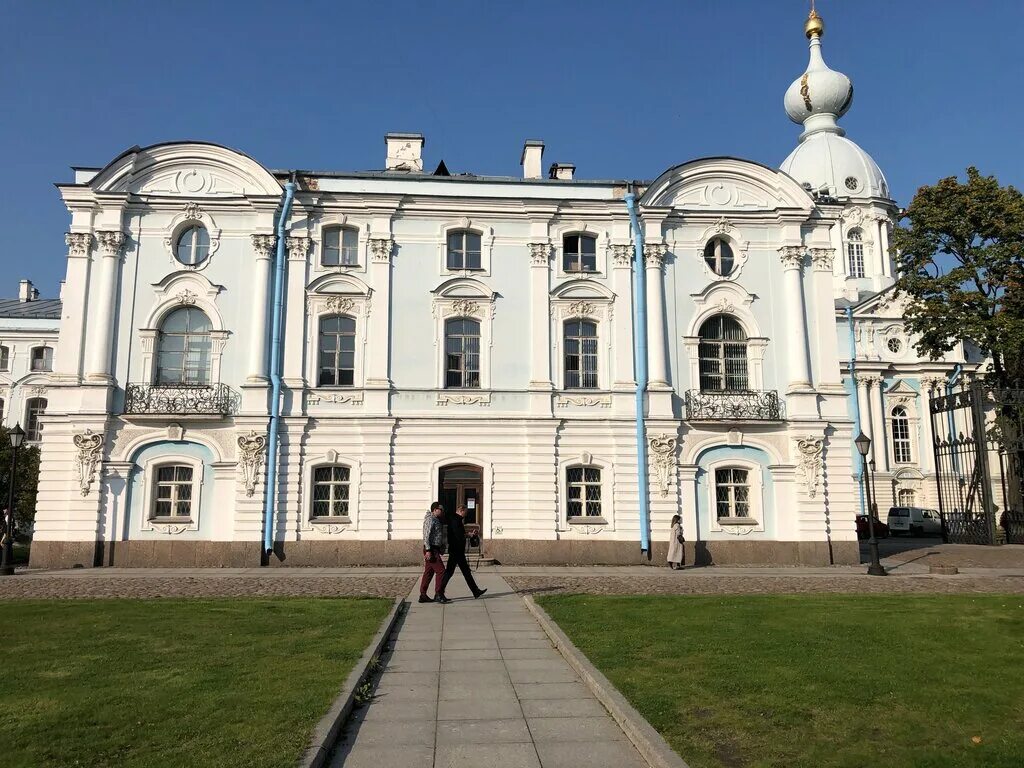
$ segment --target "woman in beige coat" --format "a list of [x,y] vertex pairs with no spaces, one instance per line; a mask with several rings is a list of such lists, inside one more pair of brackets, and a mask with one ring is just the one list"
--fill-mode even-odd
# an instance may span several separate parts
[[684,539],[681,524],[681,516],[677,514],[673,516],[671,523],[671,530],[667,560],[669,567],[674,570],[678,569],[682,569],[682,563],[684,558],[683,547],[683,543]]

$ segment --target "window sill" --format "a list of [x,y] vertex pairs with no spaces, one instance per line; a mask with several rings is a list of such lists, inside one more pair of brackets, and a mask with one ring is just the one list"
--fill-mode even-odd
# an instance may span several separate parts
[[568,517],[567,522],[569,526],[578,525],[608,525],[608,521],[602,516],[575,516],[571,517]]
[[322,516],[318,517],[310,518],[310,523],[315,526],[316,525],[344,524],[351,524],[352,520],[350,516]]
[[177,524],[190,525],[194,524],[194,520],[189,517],[175,517],[153,517],[149,518],[148,522],[155,525],[166,524]]
[[749,518],[718,518],[717,521],[718,525],[723,526],[750,526],[754,527],[759,525],[759,521]]

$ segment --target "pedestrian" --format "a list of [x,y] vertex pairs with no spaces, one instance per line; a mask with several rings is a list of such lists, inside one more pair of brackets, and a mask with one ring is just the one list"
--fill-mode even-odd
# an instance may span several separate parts
[[457,566],[460,569],[475,599],[480,597],[486,592],[486,588],[480,589],[476,583],[466,557],[466,534],[464,519],[468,509],[464,506],[457,506],[455,515],[447,515],[446,520],[448,547],[448,559],[441,585],[440,593],[446,602],[445,594],[446,588]]
[[671,529],[667,561],[670,568],[674,570],[681,570],[684,557],[684,539],[681,524],[681,515],[675,514],[671,521]]
[[[438,502],[434,502],[425,516],[423,524],[423,544],[424,570],[420,585],[419,603],[438,602],[444,603],[451,602],[443,595],[442,582],[444,571],[442,556],[445,546],[445,529],[442,520],[444,513],[442,505]],[[435,598],[430,598],[427,593],[432,574],[435,582]]]

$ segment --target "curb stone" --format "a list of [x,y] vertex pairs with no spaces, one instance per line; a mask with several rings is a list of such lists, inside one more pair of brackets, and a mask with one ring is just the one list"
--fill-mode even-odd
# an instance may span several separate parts
[[556,648],[574,670],[582,679],[584,683],[618,723],[630,741],[652,768],[690,768],[687,764],[668,744],[665,740],[607,679],[603,674],[594,667],[540,606],[528,594],[521,598]]
[[342,727],[352,710],[357,690],[361,682],[367,674],[374,658],[379,658],[405,603],[405,598],[395,598],[392,608],[361,657],[352,670],[334,701],[327,712],[316,725],[311,736],[310,742],[298,764],[298,768],[322,768],[329,757]]

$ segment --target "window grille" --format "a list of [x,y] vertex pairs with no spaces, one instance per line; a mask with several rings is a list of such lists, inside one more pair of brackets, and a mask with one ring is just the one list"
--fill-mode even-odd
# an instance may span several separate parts
[[601,516],[601,468],[593,467],[575,466],[567,468],[567,511],[568,517],[594,517]]
[[703,323],[699,331],[699,367],[701,391],[743,391],[749,389],[746,334],[736,319],[727,315],[716,315]]
[[598,348],[597,325],[591,321],[580,320],[564,323],[564,377],[566,389],[598,389]]

